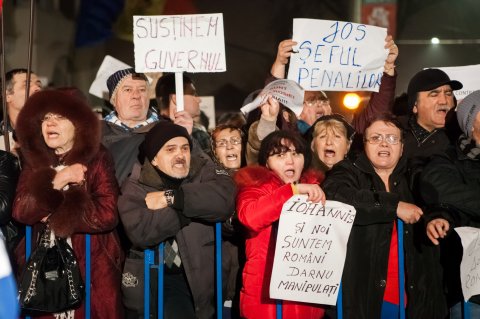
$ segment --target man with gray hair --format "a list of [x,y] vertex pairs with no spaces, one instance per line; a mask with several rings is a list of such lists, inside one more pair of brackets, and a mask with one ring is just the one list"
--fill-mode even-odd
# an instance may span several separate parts
[[148,91],[149,83],[147,77],[142,73],[136,73],[132,67],[114,72],[107,80],[107,85],[109,92],[110,103],[113,105],[114,109],[102,122],[102,142],[111,152],[115,162],[116,176],[120,185],[130,172],[137,158],[138,152],[138,148],[144,139],[144,135],[159,118],[157,114],[153,109],[149,108],[149,102]]

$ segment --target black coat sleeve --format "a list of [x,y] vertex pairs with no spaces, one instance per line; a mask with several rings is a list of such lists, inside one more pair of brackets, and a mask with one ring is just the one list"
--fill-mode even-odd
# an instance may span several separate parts
[[469,165],[476,165],[466,158],[465,163],[454,164],[456,160],[446,155],[440,155],[432,158],[430,162],[424,169],[420,177],[419,185],[421,195],[427,206],[426,213],[428,220],[436,218],[444,218],[455,224],[455,226],[466,226],[470,225],[471,221],[480,222],[480,186],[478,176],[467,176],[469,174],[461,168],[460,164]]
[[12,216],[12,211],[13,201],[15,196],[15,192],[19,174],[18,160],[15,156],[9,153],[4,151],[0,151],[0,226],[7,224],[10,220]]

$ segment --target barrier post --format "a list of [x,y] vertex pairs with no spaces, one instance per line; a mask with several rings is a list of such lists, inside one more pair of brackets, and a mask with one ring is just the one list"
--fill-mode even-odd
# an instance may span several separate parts
[[343,319],[343,299],[342,288],[342,284],[340,283],[339,289],[339,293],[337,299],[337,319]]
[[144,319],[149,319],[150,315],[150,267],[154,262],[154,253],[152,250],[146,249],[144,252]]
[[157,318],[159,319],[163,319],[164,309],[164,301],[163,303],[164,297],[164,244],[163,242],[159,244],[158,249],[158,257],[159,255],[158,262],[158,279],[157,283],[158,283],[157,291],[158,299],[157,297],[158,303]]
[[404,249],[403,232],[404,226],[402,220],[398,219],[397,225],[398,225],[397,229],[398,251],[398,257],[399,279],[399,301],[400,319],[405,319],[405,299],[404,301],[405,293],[405,276],[404,269],[405,271],[404,264]]
[[469,302],[465,302],[464,300],[463,305],[463,319],[469,319],[471,318],[470,313],[470,306]]
[[86,294],[84,306],[85,312],[85,317],[86,319],[90,319],[91,315],[91,236],[90,234],[86,234],[85,239],[86,246],[85,247],[85,286],[86,288],[85,292]]
[[217,319],[222,319],[223,313],[223,302],[222,267],[222,249],[221,226],[221,222],[217,222],[215,226],[215,236],[216,268],[216,295],[217,303],[216,301],[217,307]]

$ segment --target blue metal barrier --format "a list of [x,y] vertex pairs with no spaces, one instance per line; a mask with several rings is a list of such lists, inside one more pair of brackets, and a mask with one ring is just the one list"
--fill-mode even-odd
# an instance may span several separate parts
[[470,307],[469,302],[463,302],[463,319],[469,319],[471,318],[470,313]]
[[342,285],[340,281],[339,291],[337,299],[337,319],[343,319],[343,300]]
[[282,300],[276,300],[276,319],[282,319]]
[[[158,245],[158,263],[155,263],[155,255],[153,250],[145,250],[144,253],[144,319],[150,319],[150,269],[158,269],[158,297],[157,318],[162,319],[164,310],[163,295],[164,297],[164,242]],[[221,224],[219,221],[215,226],[215,249],[216,261],[215,265],[216,279],[216,301],[217,319],[222,319],[223,313],[223,299],[222,276],[222,251],[221,228]]]
[[216,299],[217,319],[222,319],[223,311],[223,298],[222,275],[222,242],[221,223],[217,222],[215,226],[215,242],[216,264]]
[[86,234],[85,241],[85,285],[86,289],[85,292],[86,293],[84,305],[85,313],[85,319],[90,319],[91,311],[91,255],[91,238],[90,234]]
[[400,319],[405,319],[405,299],[404,301],[405,293],[405,281],[404,264],[405,266],[404,259],[404,242],[403,237],[404,239],[403,232],[404,228],[403,221],[397,218],[397,231],[398,253],[398,258],[399,280],[399,301]]

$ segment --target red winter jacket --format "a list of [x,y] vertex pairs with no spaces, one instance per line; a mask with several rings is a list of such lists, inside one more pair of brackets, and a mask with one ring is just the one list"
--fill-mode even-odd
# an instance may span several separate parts
[[[276,238],[276,225],[272,226],[279,219],[283,204],[294,194],[290,184],[285,184],[270,170],[264,167],[253,166],[240,169],[234,177],[239,189],[237,200],[237,211],[240,222],[247,228],[246,253],[246,262],[243,272],[243,284],[240,297],[240,306],[241,316],[250,319],[256,318],[263,319],[276,319],[275,301],[269,298],[269,287],[274,255]],[[292,318],[313,319],[323,318],[324,309],[319,305],[304,303],[283,301],[283,318],[288,319]],[[310,170],[302,174],[301,183],[319,184],[323,179],[322,173]]]

